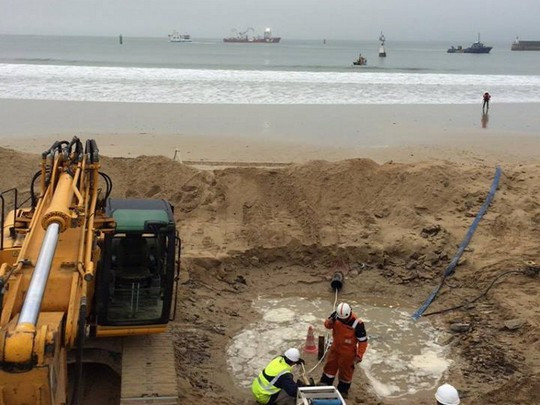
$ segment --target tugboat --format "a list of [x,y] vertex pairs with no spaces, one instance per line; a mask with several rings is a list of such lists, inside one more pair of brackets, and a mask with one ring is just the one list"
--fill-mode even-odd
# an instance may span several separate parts
[[462,46],[460,45],[456,47],[452,46],[447,51],[447,53],[464,53],[464,50]]
[[353,61],[353,65],[360,66],[367,65],[367,59],[365,57],[364,58],[360,52],[358,59],[355,61]]
[[385,44],[385,37],[382,31],[381,32],[379,39],[380,43],[379,53],[379,57],[385,57],[387,56],[386,51],[384,46]]
[[464,49],[464,53],[484,54],[488,54],[491,50],[493,47],[486,46],[482,43],[480,41],[480,33],[478,33],[478,41],[474,42],[470,47]]
[[170,42],[192,42],[191,38],[189,34],[180,34],[176,31],[173,31],[171,35],[170,33],[168,36]]

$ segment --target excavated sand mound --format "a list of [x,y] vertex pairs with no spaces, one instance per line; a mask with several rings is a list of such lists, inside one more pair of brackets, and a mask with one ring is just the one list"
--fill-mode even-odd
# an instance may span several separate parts
[[[388,163],[381,165],[369,160],[359,159],[336,162],[315,161],[280,169],[240,168],[200,171],[162,157],[143,156],[135,159],[102,158],[103,170],[113,179],[115,197],[163,198],[172,202],[183,241],[183,270],[177,321],[172,326],[176,338],[179,381],[185,403],[197,403],[209,395],[218,403],[250,403],[248,391],[236,385],[226,373],[226,349],[233,336],[260,316],[249,305],[260,294],[300,295],[309,296],[320,290],[327,294],[327,279],[334,261],[339,258],[350,266],[346,285],[356,294],[402,297],[417,307],[437,283],[487,194],[495,168],[478,165],[461,165],[444,162],[405,164]],[[519,275],[502,279],[484,299],[462,311],[454,311],[437,317],[437,326],[450,332],[449,345],[456,365],[447,378],[461,389],[466,403],[514,403],[511,387],[515,387],[520,401],[534,403],[538,392],[540,360],[538,277]],[[503,270],[523,268],[526,260],[539,263],[540,219],[540,165],[504,167],[499,189],[492,205],[480,225],[456,272],[431,309],[440,309],[461,303],[477,295]],[[28,190],[31,176],[39,167],[39,157],[0,148],[0,190],[15,186]],[[353,385],[353,400],[380,403],[362,384]],[[505,327],[503,322],[514,318],[526,320],[523,325],[513,331]],[[451,333],[449,325],[456,322],[469,324],[469,329]]]

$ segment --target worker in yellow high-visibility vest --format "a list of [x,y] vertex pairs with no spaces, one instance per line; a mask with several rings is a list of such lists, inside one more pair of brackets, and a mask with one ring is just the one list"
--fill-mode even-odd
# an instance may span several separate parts
[[293,365],[304,363],[304,360],[300,358],[300,352],[295,348],[290,348],[282,355],[275,357],[254,380],[252,384],[252,392],[257,403],[270,405],[295,403],[295,399],[297,395],[298,387],[303,385],[299,381],[295,382],[292,372]]

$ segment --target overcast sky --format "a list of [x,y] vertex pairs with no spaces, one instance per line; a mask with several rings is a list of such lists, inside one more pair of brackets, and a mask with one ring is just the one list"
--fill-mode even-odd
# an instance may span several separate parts
[[376,38],[382,29],[389,40],[421,40],[468,41],[476,38],[477,32],[481,32],[483,42],[510,42],[518,35],[523,39],[540,39],[540,0],[191,0],[0,0],[0,34],[110,35],[141,36],[165,36],[173,30],[189,33],[196,38],[218,38],[229,35],[231,28],[253,27],[260,33],[267,27],[271,27],[274,33],[286,39],[351,39],[366,40]]

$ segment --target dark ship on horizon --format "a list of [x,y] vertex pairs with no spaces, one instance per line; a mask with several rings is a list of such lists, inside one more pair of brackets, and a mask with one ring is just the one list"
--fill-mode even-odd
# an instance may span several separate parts
[[491,50],[494,47],[486,46],[480,41],[480,33],[478,33],[478,40],[475,42],[469,47],[464,49],[463,53],[484,54],[488,54]]
[[[254,29],[250,27],[243,32],[239,32],[234,29],[230,37],[226,38],[223,38],[223,42],[228,43],[279,43],[282,37],[272,37],[272,33],[270,28],[266,28],[262,37],[260,36],[254,36]],[[251,32],[251,36],[249,35]]]
[[471,45],[471,46],[467,48],[463,48],[461,45],[456,47],[452,46],[447,51],[447,53],[462,53],[483,54],[487,54],[491,51],[493,47],[485,46],[480,40],[480,33],[478,33],[478,40]]
[[462,46],[460,45],[456,47],[452,46],[447,51],[447,53],[464,53],[464,50]]

